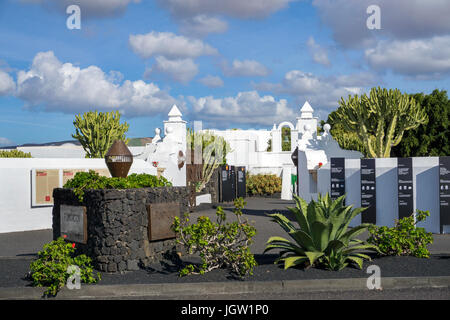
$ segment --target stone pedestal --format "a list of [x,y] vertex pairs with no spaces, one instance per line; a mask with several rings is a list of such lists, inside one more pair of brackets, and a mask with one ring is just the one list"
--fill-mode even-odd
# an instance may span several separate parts
[[[75,244],[79,250],[92,258],[96,269],[106,272],[114,272],[138,269],[139,266],[144,266],[161,259],[164,253],[168,251],[177,250],[174,238],[149,241],[148,235],[149,223],[147,207],[151,204],[158,203],[179,203],[178,217],[188,211],[188,192],[186,187],[159,187],[155,188],[125,189],[121,190],[108,189],[98,190],[89,190],[84,193],[84,203],[80,203],[71,189],[54,189],[53,195],[54,199],[53,218],[53,235],[54,239],[62,236],[60,216],[61,205],[72,206],[85,206],[87,222],[86,227],[87,239],[86,244],[80,243]],[[153,224],[152,228],[158,227]]]

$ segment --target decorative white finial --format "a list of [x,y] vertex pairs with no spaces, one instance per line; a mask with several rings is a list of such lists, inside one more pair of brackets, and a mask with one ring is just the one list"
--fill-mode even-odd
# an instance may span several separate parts
[[308,102],[309,101],[306,101],[300,111],[301,111],[301,118],[308,119],[313,118],[313,114],[314,110]]
[[323,127],[323,128],[326,133],[330,133],[329,132],[331,128],[331,127],[327,122]]
[[180,111],[176,105],[174,104],[168,114],[169,120],[170,121],[182,121],[182,115]]
[[155,131],[155,135],[152,140],[152,143],[155,143],[161,140],[160,134],[161,130],[158,128],[156,128]]

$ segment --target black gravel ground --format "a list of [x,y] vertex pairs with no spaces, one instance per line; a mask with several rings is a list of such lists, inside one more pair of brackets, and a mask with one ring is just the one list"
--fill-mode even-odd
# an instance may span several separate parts
[[[368,266],[374,264],[380,267],[382,277],[419,277],[450,276],[450,254],[433,255],[428,259],[423,259],[411,257],[376,257],[371,261],[365,261],[362,271],[353,267],[349,267],[337,272],[314,268],[305,269],[297,268],[283,269],[281,265],[274,265],[273,261],[277,255],[255,255],[259,265],[254,269],[254,275],[240,279],[231,274],[226,270],[214,270],[203,275],[192,275],[184,277],[178,277],[179,265],[168,260],[137,271],[131,271],[120,274],[114,274],[102,273],[102,279],[100,283],[104,285],[113,284],[136,284],[169,283],[213,282],[232,281],[266,281],[289,280],[334,279],[361,278],[370,276],[366,272]],[[15,258],[13,259],[0,259],[0,287],[22,287],[29,286],[31,282],[24,278],[29,269],[29,265],[32,260],[28,258]],[[195,258],[190,260],[195,263]]]
[[[285,270],[281,266],[272,264],[277,254],[262,254],[267,240],[270,236],[286,236],[283,230],[277,225],[270,221],[266,214],[276,212],[286,212],[286,206],[292,206],[293,202],[276,199],[249,198],[244,213],[251,223],[255,225],[258,231],[251,249],[258,263],[253,275],[241,280],[237,279],[224,270],[215,270],[204,275],[192,275],[180,278],[178,274],[179,267],[171,261],[162,261],[142,270],[119,274],[102,274],[101,284],[183,283],[196,282],[237,281],[257,281],[356,278],[368,277],[366,270],[369,265],[374,264],[380,267],[382,277],[417,277],[450,276],[450,235],[433,235],[435,241],[429,248],[432,255],[429,259],[422,259],[411,257],[376,257],[370,262],[366,261],[362,270],[350,267],[338,272],[323,270],[315,268],[304,270],[297,268]],[[30,285],[30,282],[23,279],[29,270],[29,266],[37,251],[41,250],[43,245],[51,240],[51,230],[42,230],[4,234],[0,234],[0,287],[22,287]],[[205,215],[215,218],[215,209],[206,209],[191,214],[192,222],[199,216]],[[233,217],[231,205],[225,205],[225,211],[230,213],[230,221]],[[190,259],[182,258],[186,262]]]

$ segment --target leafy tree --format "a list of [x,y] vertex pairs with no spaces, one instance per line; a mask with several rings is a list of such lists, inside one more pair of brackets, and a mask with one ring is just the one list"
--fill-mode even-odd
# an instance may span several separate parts
[[390,90],[379,88],[372,88],[368,97],[365,93],[360,97],[357,95],[353,96],[349,96],[347,101],[341,98],[340,105],[333,116],[332,120],[341,124],[346,132],[354,132],[363,145],[368,156],[373,157],[390,157],[392,147],[397,146],[401,141],[404,133],[408,130],[415,129],[420,125],[426,123],[428,119],[425,111],[415,99],[407,94],[402,94],[398,89]]
[[424,108],[429,119],[428,123],[406,132],[400,144],[392,149],[393,155],[399,157],[432,156],[446,156],[450,155],[450,101],[445,90],[440,91],[436,89],[431,94],[427,95],[421,93],[413,94],[414,99]]
[[125,134],[129,130],[129,126],[126,122],[120,125],[120,115],[118,111],[106,112],[94,112],[90,111],[81,115],[76,115],[74,123],[76,134],[71,136],[80,142],[86,153],[86,158],[104,158],[111,145],[117,140],[123,140],[127,145],[130,139],[126,139]]
[[281,135],[282,141],[282,151],[290,151],[291,149],[291,131],[290,127],[284,127],[283,126]]

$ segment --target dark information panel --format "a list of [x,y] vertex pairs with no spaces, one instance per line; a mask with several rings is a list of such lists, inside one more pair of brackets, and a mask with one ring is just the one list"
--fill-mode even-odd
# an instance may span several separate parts
[[439,188],[440,210],[440,222],[441,234],[443,231],[443,225],[450,225],[450,159],[449,155],[444,157],[439,157]]
[[236,168],[236,172],[237,192],[237,197],[241,197],[245,198],[246,196],[246,174],[245,167],[243,166],[239,166],[237,167]]
[[345,158],[330,158],[330,165],[331,171],[330,169],[331,192],[331,197],[333,200],[338,198],[341,196],[345,195]]
[[362,223],[371,223],[376,224],[376,180],[375,159],[361,159],[360,171],[361,179],[361,207],[368,207],[361,214]]
[[227,165],[223,165],[220,167],[219,182],[219,201],[222,202],[226,202],[231,201],[231,182],[229,172],[229,166]]
[[235,166],[230,166],[229,174],[231,183],[231,197],[229,201],[234,201],[236,197],[236,170]]
[[223,165],[220,167],[219,184],[219,202],[228,202],[233,201],[236,197],[236,181],[235,166]]
[[398,203],[399,219],[410,216],[414,212],[413,183],[413,173],[412,158],[398,158],[397,170],[398,178]]

